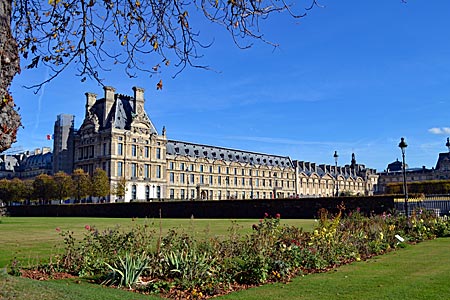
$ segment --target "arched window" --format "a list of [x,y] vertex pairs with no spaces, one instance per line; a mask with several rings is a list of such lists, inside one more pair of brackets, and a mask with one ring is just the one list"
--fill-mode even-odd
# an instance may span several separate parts
[[147,184],[147,186],[145,186],[145,199],[148,200],[150,199],[150,188]]
[[131,194],[131,200],[136,200],[137,189],[136,185],[132,185]]

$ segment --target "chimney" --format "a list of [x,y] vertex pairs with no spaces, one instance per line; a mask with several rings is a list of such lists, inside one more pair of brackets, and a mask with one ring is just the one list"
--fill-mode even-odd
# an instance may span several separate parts
[[85,118],[88,118],[89,114],[89,111],[94,104],[95,104],[97,95],[93,93],[88,93],[90,92],[86,93],[85,94],[86,98],[85,113]]
[[107,124],[106,123],[112,107],[114,103],[115,99],[115,88],[108,86],[104,86],[104,98],[105,98],[103,114],[103,126],[107,128]]
[[133,108],[135,113],[138,113],[137,110],[138,105],[141,104],[143,109],[145,100],[144,97],[144,89],[139,87],[134,86],[133,88],[132,88],[134,92],[133,103]]

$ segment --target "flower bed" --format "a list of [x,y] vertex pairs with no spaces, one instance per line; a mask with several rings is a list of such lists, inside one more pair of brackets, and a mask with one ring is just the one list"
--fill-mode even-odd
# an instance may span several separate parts
[[346,263],[362,260],[402,247],[406,243],[415,243],[427,239],[450,235],[450,222],[445,218],[436,217],[431,211],[416,211],[408,218],[400,215],[388,214],[365,216],[356,211],[344,216],[344,207],[340,207],[339,213],[333,216],[323,209],[319,213],[319,218],[313,231],[307,233],[300,228],[280,224],[280,215],[271,216],[267,214],[254,226],[251,234],[241,235],[237,233],[237,225],[233,222],[226,237],[196,238],[190,233],[171,229],[165,236],[150,229],[145,225],[136,226],[126,231],[116,228],[106,230],[101,232],[89,225],[85,226],[86,231],[82,240],[75,239],[72,232],[59,231],[65,242],[65,250],[63,254],[51,258],[51,262],[36,268],[49,276],[68,273],[73,275],[93,278],[98,283],[145,293],[158,293],[169,298],[180,298],[203,299],[249,287],[277,281],[286,282],[294,276],[315,272],[324,272]]

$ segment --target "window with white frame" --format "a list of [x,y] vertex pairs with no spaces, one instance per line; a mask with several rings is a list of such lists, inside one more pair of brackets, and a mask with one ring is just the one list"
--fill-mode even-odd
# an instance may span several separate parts
[[118,177],[122,177],[123,175],[123,162],[119,162],[121,161],[117,162],[117,175]]
[[156,167],[156,178],[161,178],[161,166],[159,165],[157,166]]
[[133,177],[137,177],[137,165],[136,163],[132,163],[131,166],[131,176]]
[[144,178],[150,178],[150,166],[149,164],[145,164],[144,167]]

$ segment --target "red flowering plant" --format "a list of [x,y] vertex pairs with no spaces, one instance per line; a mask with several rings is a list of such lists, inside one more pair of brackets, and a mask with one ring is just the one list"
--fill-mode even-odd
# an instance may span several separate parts
[[275,214],[275,217],[273,217],[266,212],[265,214],[264,212],[264,218],[260,219],[258,224],[256,228],[254,225],[253,229],[255,229],[259,231],[261,230],[268,229],[272,230],[276,228],[280,225],[280,220],[281,216],[279,213]]

